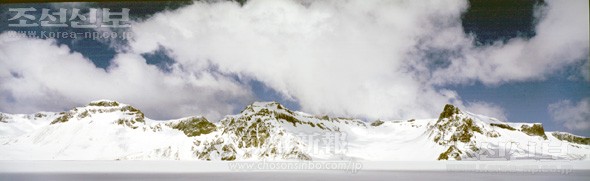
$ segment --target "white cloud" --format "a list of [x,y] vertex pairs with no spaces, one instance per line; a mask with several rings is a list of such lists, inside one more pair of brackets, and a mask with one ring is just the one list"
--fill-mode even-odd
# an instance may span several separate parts
[[16,36],[15,32],[0,33],[0,100],[0,110],[17,113],[66,110],[99,99],[113,99],[136,106],[145,111],[148,116],[154,118],[171,118],[199,114],[205,115],[209,118],[218,118],[237,109],[241,109],[242,105],[252,100],[252,94],[249,87],[240,84],[215,72],[191,72],[175,69],[169,73],[164,73],[154,66],[146,64],[146,60],[142,57],[134,54],[118,54],[112,61],[112,65],[105,70],[97,67],[91,62],[78,53],[71,53],[67,46],[59,46],[52,40],[29,39]]
[[[303,110],[313,113],[358,116],[370,118],[415,118],[436,117],[445,103],[453,103],[461,107],[470,107],[483,113],[505,118],[502,108],[481,102],[464,106],[455,91],[437,88],[449,84],[480,81],[487,85],[500,84],[506,82],[538,79],[588,56],[588,1],[548,2],[548,9],[536,28],[536,36],[530,39],[514,38],[508,42],[481,47],[474,46],[473,36],[464,34],[460,21],[461,13],[469,6],[465,0],[441,1],[363,1],[344,1],[330,0],[307,2],[284,0],[251,0],[242,7],[234,2],[220,2],[214,3],[198,2],[178,10],[159,13],[145,21],[132,24],[134,38],[114,60],[115,66],[109,67],[106,72],[96,68],[78,54],[63,53],[62,58],[52,55],[56,46],[41,40],[26,40],[22,43],[17,42],[3,43],[0,53],[5,54],[10,65],[2,66],[2,97],[16,100],[0,104],[2,110],[24,109],[29,110],[60,105],[59,101],[76,103],[106,97],[149,107],[158,114],[169,115],[191,112],[218,115],[236,107],[232,103],[252,100],[250,88],[223,75],[237,76],[245,80],[255,79],[300,104]],[[176,62],[174,71],[168,75],[147,64],[138,54],[154,52],[162,47],[169,51]],[[447,56],[452,62],[449,67],[433,69],[428,66],[433,63],[428,54],[433,50],[449,52]],[[13,48],[31,43],[42,50],[34,55],[16,56],[24,51]],[[13,76],[10,71],[22,66],[24,79]],[[40,66],[38,59],[55,60],[68,67],[56,66],[48,61]],[[82,88],[74,88],[61,80],[80,83]],[[30,62],[31,66],[21,65],[18,60],[23,58]],[[39,66],[54,72],[47,76]],[[160,101],[165,109],[161,110],[156,108]],[[151,90],[137,94],[138,90]],[[69,72],[74,67],[81,69]]]
[[[284,95],[298,101],[305,111],[321,114],[325,113],[373,118],[433,117],[446,102],[461,103],[451,90],[437,90],[434,85],[442,85],[480,81],[488,85],[514,81],[541,79],[546,75],[588,55],[588,18],[587,1],[548,2],[548,9],[536,28],[537,35],[531,39],[515,38],[506,43],[497,43],[490,46],[476,47],[472,36],[464,34],[461,26],[460,15],[468,6],[466,1],[458,0],[451,2],[429,1],[335,1],[331,0],[301,3],[287,0],[254,0],[241,7],[237,3],[225,2],[211,4],[198,2],[191,6],[172,12],[161,13],[146,21],[134,25],[135,41],[130,42],[131,50],[137,53],[153,52],[160,46],[170,49],[178,62],[184,66],[197,71],[216,65],[221,72],[259,80]],[[448,68],[436,69],[427,68],[431,61],[425,54],[431,50],[444,50],[458,54],[449,58],[453,61]]]
[[[541,79],[555,71],[582,60],[587,61],[589,53],[589,19],[588,0],[556,1],[548,0],[546,9],[538,9],[538,14],[542,14],[536,27],[536,35],[530,39],[515,38],[506,43],[497,42],[493,45],[484,47],[474,47],[470,44],[461,44],[458,48],[461,52],[461,56],[454,58],[449,68],[439,70],[433,73],[433,79],[437,84],[456,83],[462,83],[477,80],[489,85],[505,83],[505,82]],[[469,40],[455,40],[464,42]]]
[[566,128],[572,130],[590,130],[590,98],[587,97],[583,99],[576,103],[574,103],[569,100],[562,100],[552,104],[548,105],[548,110],[552,117],[555,122],[561,124]]
[[586,81],[590,81],[590,59],[586,60],[585,62],[580,69],[581,72],[580,72],[582,76]]
[[482,115],[490,116],[491,117],[496,118],[501,121],[507,121],[507,117],[504,109],[501,107],[497,105],[485,102],[471,102],[466,105],[466,110],[470,112]]
[[467,7],[464,1],[444,2],[434,1],[321,1],[312,3],[308,6],[293,1],[281,0],[271,1],[250,1],[242,8],[235,3],[225,2],[212,4],[200,3],[172,12],[161,13],[146,21],[133,26],[136,40],[130,43],[134,53],[154,52],[160,45],[169,49],[180,64],[193,70],[203,70],[215,65],[222,72],[258,80],[281,93],[299,102],[303,110],[315,113],[357,116],[372,118],[395,118],[430,117],[439,113],[444,104],[455,98],[456,94],[446,90],[436,90],[429,85],[422,83],[406,71],[404,64],[408,61],[412,61],[412,57],[406,57],[408,51],[414,47],[418,38],[427,34],[437,33],[437,29],[431,23],[432,18],[452,20],[448,22],[439,22],[443,26],[454,26],[458,24],[461,11]]

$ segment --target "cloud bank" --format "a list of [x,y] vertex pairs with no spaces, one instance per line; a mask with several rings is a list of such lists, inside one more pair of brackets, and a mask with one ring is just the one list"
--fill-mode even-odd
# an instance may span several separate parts
[[[160,45],[170,49],[177,63],[198,71],[214,66],[221,72],[258,80],[289,98],[296,100],[304,110],[310,112],[378,118],[432,117],[444,103],[460,103],[455,92],[436,87],[442,85],[480,81],[486,84],[497,84],[512,81],[521,81],[542,78],[553,71],[584,58],[588,53],[587,17],[578,17],[588,11],[584,1],[569,1],[565,3],[548,2],[548,6],[540,10],[536,36],[529,40],[518,38],[484,47],[475,46],[473,36],[464,33],[461,26],[460,14],[469,6],[465,1],[442,2],[438,1],[315,1],[310,3],[285,0],[271,1],[255,0],[249,2],[243,7],[231,2],[210,4],[201,3],[173,12],[159,14],[132,27],[137,39],[129,44],[132,51],[137,53],[154,52]],[[443,57],[449,62],[447,67],[433,66],[435,59]],[[483,112],[498,112],[496,108],[491,108]]]
[[500,106],[489,103],[483,102],[471,102],[466,105],[466,109],[470,111],[471,112],[488,116],[496,118],[502,121],[507,121],[507,116],[505,110],[501,107]]
[[548,108],[549,112],[553,118],[555,122],[562,125],[566,128],[570,130],[590,130],[590,98],[585,98],[574,104],[571,100],[562,100],[555,103],[549,105]]
[[[0,90],[3,101],[0,105],[0,110],[17,111],[41,110],[51,107],[58,107],[105,97],[139,105],[161,117],[199,113],[214,117],[231,112],[236,106],[255,99],[247,81],[255,80],[280,93],[287,99],[296,101],[304,111],[312,113],[388,119],[424,118],[435,117],[447,102],[474,109],[476,113],[486,113],[506,119],[501,107],[482,102],[464,104],[455,91],[443,88],[448,85],[482,82],[486,85],[495,85],[508,82],[538,80],[564,67],[588,58],[588,2],[583,0],[562,2],[547,1],[547,7],[539,7],[535,38],[519,38],[484,46],[475,46],[473,35],[464,34],[461,24],[461,15],[469,6],[465,0],[433,1],[335,1],[252,0],[242,6],[234,2],[198,2],[183,8],[156,14],[147,20],[133,24],[134,39],[121,47],[120,52],[106,71],[97,68],[77,53],[70,53],[67,47],[59,47],[49,40],[11,39],[5,34],[0,37],[1,77]],[[147,64],[140,54],[157,52],[163,47],[174,61],[168,73]],[[40,50],[33,55],[24,53],[26,46]]]
[[443,105],[456,97],[455,93],[447,90],[437,90],[417,79],[405,69],[406,63],[412,61],[416,58],[407,54],[413,50],[421,37],[436,33],[439,28],[432,24],[432,18],[449,20],[445,22],[440,22],[441,26],[453,26],[459,31],[459,15],[467,6],[466,2],[460,1],[447,2],[429,1],[424,2],[402,1],[318,1],[310,4],[285,0],[271,1],[250,1],[241,8],[237,3],[227,2],[211,4],[201,3],[173,12],[158,14],[151,19],[132,26],[137,38],[129,44],[134,53],[154,52],[160,46],[170,49],[177,62],[187,68],[197,71],[205,70],[211,67],[217,67],[220,72],[258,80],[289,98],[298,101],[304,111],[323,114],[358,116],[372,118],[384,117],[391,118],[428,117],[439,111]]
[[[465,39],[458,43],[453,43],[449,45],[456,45],[459,50],[459,56],[451,58],[451,65],[447,68],[435,71],[432,77],[437,84],[454,83],[463,83],[476,80],[488,85],[492,85],[515,81],[539,80],[564,67],[588,59],[589,47],[588,25],[589,19],[588,1],[546,1],[547,7],[538,7],[536,11],[538,23],[535,30],[536,35],[530,39],[514,38],[505,43],[498,42],[490,46],[474,47],[470,44],[464,44]],[[444,42],[455,42],[451,40]]]
[[0,33],[0,93],[1,97],[0,110],[8,112],[25,113],[40,111],[58,111],[70,109],[74,106],[83,105],[93,100],[104,99],[111,99],[134,105],[145,111],[147,115],[153,118],[166,118],[199,114],[204,114],[212,118],[218,118],[225,114],[232,112],[243,104],[252,100],[252,94],[249,90],[248,86],[239,84],[232,80],[213,72],[184,72],[177,69],[169,73],[163,73],[155,66],[146,64],[146,60],[142,57],[134,54],[119,54],[111,61],[111,66],[106,69],[97,68],[92,62],[78,53],[72,53],[67,46],[58,46],[54,40],[31,39],[20,37],[14,32]]

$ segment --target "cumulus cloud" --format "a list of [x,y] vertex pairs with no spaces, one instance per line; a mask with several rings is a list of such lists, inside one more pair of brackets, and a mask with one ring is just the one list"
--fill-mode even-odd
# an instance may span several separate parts
[[566,128],[572,130],[590,130],[590,98],[587,97],[583,99],[576,103],[569,100],[562,100],[552,104],[548,105],[548,110],[551,115],[553,119],[556,123],[561,124]]
[[[427,117],[436,115],[442,105],[449,102],[460,104],[454,91],[435,88],[442,85],[480,81],[488,85],[512,81],[539,79],[547,74],[588,55],[587,16],[587,1],[569,1],[565,3],[548,2],[547,9],[543,9],[536,30],[537,35],[531,39],[516,38],[504,43],[499,42],[488,46],[475,46],[473,37],[462,32],[460,15],[469,6],[466,1],[458,0],[450,2],[430,1],[322,1],[308,2],[284,0],[251,0],[242,7],[233,2],[200,3],[172,12],[161,13],[146,21],[134,25],[135,40],[130,43],[131,50],[136,53],[154,52],[160,46],[170,49],[179,64],[194,70],[202,70],[212,66],[218,67],[221,72],[258,80],[289,98],[298,101],[303,110],[315,113],[387,118]],[[446,57],[450,62],[448,67],[436,66],[432,69],[432,55]]]
[[258,80],[289,98],[298,101],[303,110],[315,113],[357,116],[372,118],[393,118],[430,117],[439,112],[442,106],[456,97],[456,93],[448,90],[437,90],[429,85],[422,83],[406,71],[405,62],[412,61],[412,57],[406,57],[408,51],[414,47],[418,38],[436,31],[431,19],[449,19],[453,21],[439,21],[440,26],[455,26],[459,24],[459,15],[467,6],[465,1],[442,2],[436,1],[319,1],[308,4],[285,0],[261,1],[253,0],[241,7],[237,3],[225,2],[211,4],[199,3],[174,12],[161,13],[146,21],[133,26],[135,40],[129,43],[135,53],[153,52],[162,46],[170,50],[178,63],[193,70],[203,70],[215,65],[222,72]]
[[[313,113],[341,115],[370,118],[416,118],[435,117],[447,102],[505,119],[505,115],[500,107],[482,102],[464,105],[455,91],[444,89],[445,85],[470,83],[476,80],[488,85],[537,79],[588,56],[588,2],[583,0],[554,3],[549,0],[547,7],[540,10],[535,36],[530,39],[517,38],[485,46],[475,46],[473,35],[464,34],[461,24],[461,14],[469,7],[466,0],[439,1],[435,0],[419,1],[358,0],[346,1],[331,0],[315,1],[273,0],[252,0],[242,6],[234,2],[198,2],[180,9],[158,13],[144,21],[134,23],[131,28],[135,38],[119,49],[112,66],[103,72],[77,53],[69,53],[66,47],[59,47],[50,41],[28,39],[4,43],[0,46],[2,61],[0,90],[6,102],[0,104],[1,110],[32,109],[54,106],[50,103],[31,104],[31,102],[79,102],[106,97],[143,105],[162,115],[171,115],[193,112],[216,115],[228,112],[238,103],[253,99],[250,87],[246,85],[249,79],[259,81],[291,100],[298,102],[303,110]],[[163,48],[173,60],[171,73],[165,73],[150,65],[139,55],[158,51]],[[31,44],[39,53],[19,57],[25,44]],[[63,80],[79,84],[79,88],[72,88]],[[438,62],[432,58],[443,59],[443,66],[432,66]],[[43,58],[60,62],[44,61],[37,60]],[[59,56],[51,54],[62,51]],[[241,82],[233,81],[236,76]]]
[[203,114],[211,118],[217,118],[230,113],[252,99],[252,94],[247,86],[214,72],[189,72],[179,69],[175,69],[168,73],[164,73],[154,66],[146,64],[146,60],[135,54],[119,54],[111,61],[111,66],[106,69],[97,68],[92,62],[78,53],[74,53],[66,46],[58,46],[54,40],[31,39],[18,36],[15,32],[7,32],[0,35],[0,100],[0,110],[16,113],[27,113],[39,111],[59,111],[86,104],[90,101],[100,99],[113,99],[136,106],[145,111],[148,116],[154,118],[171,118],[199,114]]
[[[458,44],[459,56],[451,57],[451,64],[448,68],[437,70],[433,73],[433,82],[440,84],[479,81],[488,85],[492,85],[515,81],[538,80],[568,65],[588,60],[589,50],[589,33],[588,1],[582,0],[564,1],[546,1],[547,6],[537,8],[538,22],[535,31],[537,35],[530,39],[520,38],[513,38],[506,43],[498,42],[490,46],[475,47],[470,44]],[[464,42],[470,40],[454,40]]]

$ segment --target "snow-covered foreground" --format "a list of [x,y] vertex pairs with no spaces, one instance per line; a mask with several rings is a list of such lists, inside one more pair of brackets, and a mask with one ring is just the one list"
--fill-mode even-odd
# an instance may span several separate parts
[[190,160],[213,161],[258,161],[262,160],[279,161],[287,160],[344,161],[350,160],[367,161],[423,161],[446,160],[590,160],[590,139],[559,132],[545,132],[541,124],[523,123],[509,123],[485,116],[462,111],[451,105],[446,105],[438,119],[423,119],[376,121],[369,124],[358,119],[311,115],[306,113],[289,110],[275,102],[257,102],[250,105],[237,115],[230,115],[217,122],[210,122],[202,116],[197,116],[171,120],[153,120],[146,118],[141,111],[129,105],[107,100],[93,101],[88,105],[60,113],[44,112],[29,115],[0,113],[0,160]]
[[136,180],[286,180],[320,180],[325,181],[340,180],[458,180],[513,180],[529,181],[550,180],[588,180],[590,176],[590,162],[582,161],[470,161],[466,162],[444,161],[402,162],[359,162],[363,167],[355,172],[340,170],[313,169],[303,170],[276,170],[266,169],[236,170],[231,168],[230,164],[234,163],[249,164],[263,164],[259,162],[221,162],[213,161],[209,162],[197,161],[0,161],[0,180]]
[[239,173],[182,173],[178,174],[160,173],[133,173],[113,174],[91,173],[74,174],[70,173],[24,173],[0,174],[0,179],[5,180],[18,181],[45,180],[74,181],[83,180],[87,181],[100,180],[140,180],[144,181],[155,180],[184,180],[188,181],[201,180],[209,181],[230,180],[257,181],[267,180],[272,181],[298,181],[305,180],[309,181],[316,180],[326,181],[371,180],[376,181],[407,180],[436,180],[447,181],[467,180],[490,181],[511,181],[515,180],[524,181],[587,181],[590,176],[590,171],[583,171],[571,173],[566,175],[560,174],[532,174],[522,175],[510,173],[483,173],[461,172],[420,171],[412,171],[408,172],[396,171],[368,171],[353,175],[330,172],[275,172],[265,173],[261,172]]
[[0,173],[41,173],[45,172],[52,173],[202,173],[225,172],[270,172],[293,171],[299,172],[314,171],[325,171],[354,174],[370,171],[434,171],[496,173],[507,173],[536,174],[543,173],[566,174],[581,171],[590,171],[590,161],[508,161],[390,161],[236,161],[232,162],[220,161],[99,161],[23,161],[0,161]]

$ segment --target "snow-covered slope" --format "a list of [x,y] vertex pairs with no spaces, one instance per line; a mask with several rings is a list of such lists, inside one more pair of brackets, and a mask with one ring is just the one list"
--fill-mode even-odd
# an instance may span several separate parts
[[[538,123],[512,123],[500,122],[494,119],[490,119],[484,116],[474,116],[470,113],[463,113],[457,108],[451,105],[446,105],[438,120],[431,126],[428,131],[431,138],[437,143],[442,146],[447,147],[445,152],[441,153],[438,159],[472,160],[491,160],[514,159],[566,159],[573,160],[588,159],[590,152],[590,146],[587,144],[582,144],[569,141],[563,141],[545,132],[543,126]],[[488,120],[479,119],[484,118]]]
[[378,120],[368,124],[358,119],[317,116],[290,110],[275,102],[257,102],[247,106],[240,114],[227,116],[215,124],[200,116],[171,120],[159,121],[146,118],[141,111],[129,105],[107,100],[93,101],[86,106],[59,113],[43,112],[31,115],[15,115],[0,113],[0,160],[143,160],[147,159],[164,160],[305,160],[330,160],[353,159],[382,161],[391,160],[479,160],[548,159],[588,160],[590,152],[590,139],[561,132],[545,132],[541,124],[503,122],[493,118],[462,111],[451,105],[446,105],[438,119],[384,121]]
[[91,160],[98,159],[103,160],[126,159],[166,159],[191,158],[190,148],[193,142],[182,132],[163,125],[161,122],[156,122],[145,118],[142,112],[130,106],[112,101],[95,101],[84,107],[79,107],[67,112],[46,114],[49,116],[40,117],[34,116],[39,119],[24,120],[12,119],[16,116],[7,115],[11,121],[0,125],[1,134],[5,136],[5,131],[15,127],[21,128],[32,123],[36,125],[36,129],[30,129],[19,134],[13,134],[3,139],[0,148],[0,152],[4,153],[0,158],[5,159],[62,160]]

